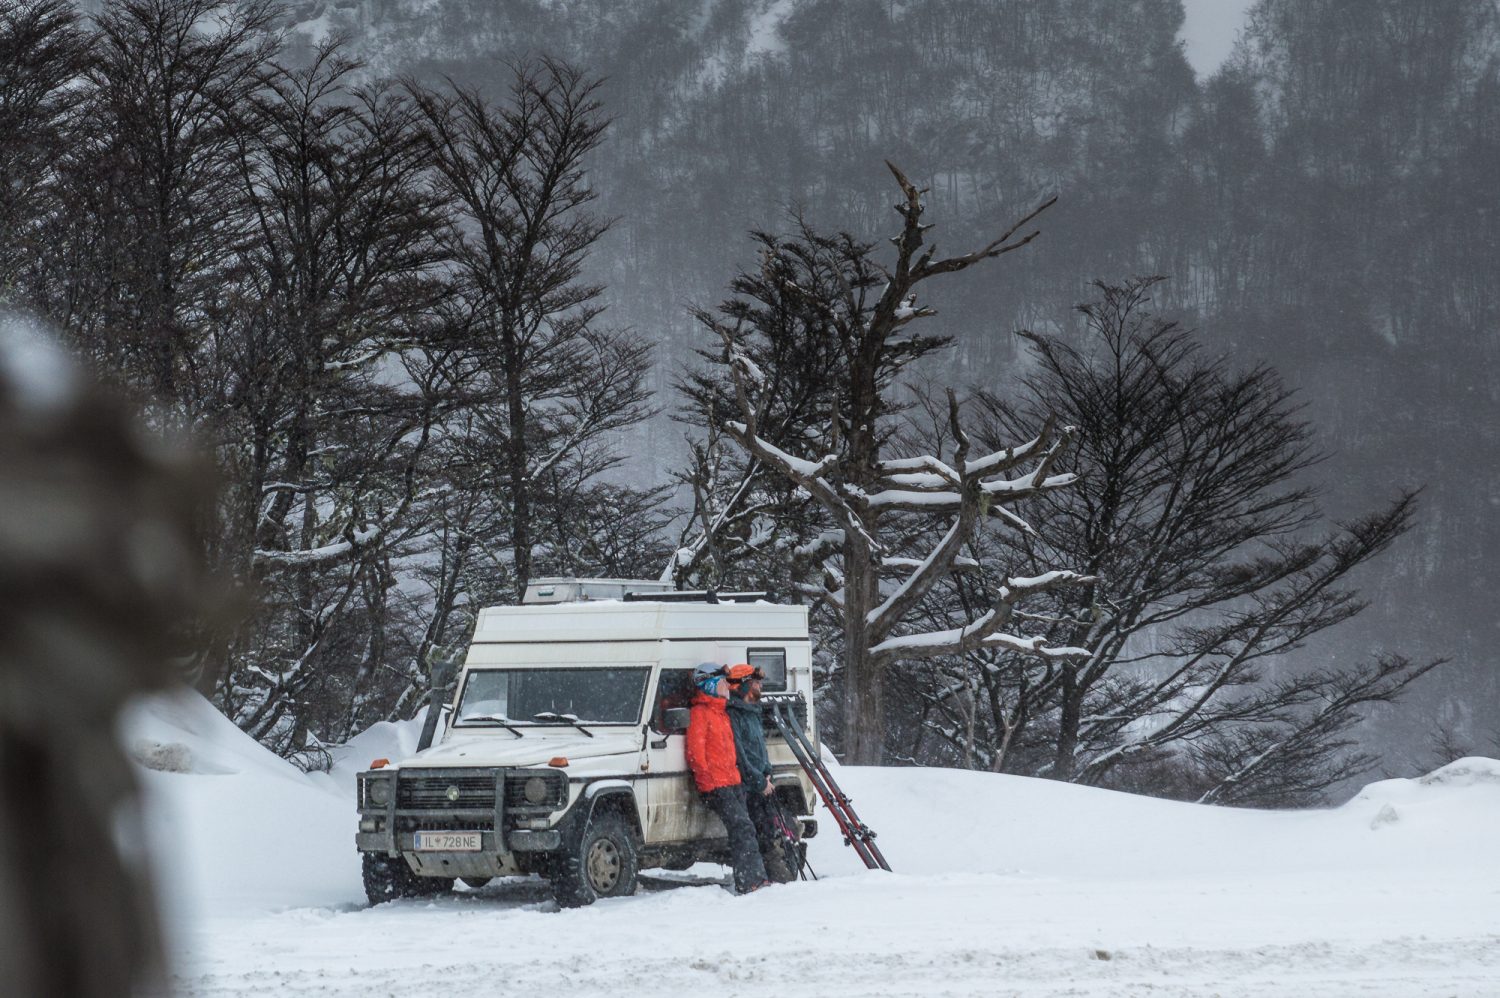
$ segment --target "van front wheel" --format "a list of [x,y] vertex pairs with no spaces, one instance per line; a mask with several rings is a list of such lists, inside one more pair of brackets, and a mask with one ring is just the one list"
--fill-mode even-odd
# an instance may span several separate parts
[[399,898],[433,896],[448,892],[454,883],[451,878],[437,878],[420,876],[413,872],[405,859],[399,856],[390,857],[383,854],[362,852],[362,877],[368,901],[374,905]]
[[638,851],[632,829],[617,812],[610,810],[594,815],[576,845],[556,860],[552,878],[554,895],[561,907],[578,907],[590,904],[600,898],[627,896],[635,893],[638,870]]

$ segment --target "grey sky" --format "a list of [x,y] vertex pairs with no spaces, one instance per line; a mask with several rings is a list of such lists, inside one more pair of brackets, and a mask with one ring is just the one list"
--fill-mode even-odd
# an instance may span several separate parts
[[1252,0],[1184,0],[1186,18],[1182,34],[1188,60],[1200,77],[1210,74],[1218,68],[1230,53],[1247,9],[1251,6]]

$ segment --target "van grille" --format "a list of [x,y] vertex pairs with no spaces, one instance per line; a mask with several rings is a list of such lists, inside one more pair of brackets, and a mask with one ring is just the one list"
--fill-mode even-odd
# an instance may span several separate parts
[[397,807],[402,809],[491,810],[495,807],[495,776],[492,772],[481,776],[408,776],[403,773],[398,782]]
[[472,830],[493,831],[493,821],[484,819],[413,815],[397,815],[394,826],[397,831],[403,833],[421,830],[446,831],[468,831]]

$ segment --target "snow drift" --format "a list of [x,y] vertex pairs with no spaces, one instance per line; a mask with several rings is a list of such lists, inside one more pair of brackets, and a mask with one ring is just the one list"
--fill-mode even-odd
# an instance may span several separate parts
[[141,768],[184,992],[339,995],[426,985],[440,967],[445,995],[490,994],[499,979],[515,990],[655,995],[693,988],[702,993],[979,994],[1190,994],[1200,987],[1236,994],[1500,994],[1500,761],[1464,758],[1424,777],[1375,782],[1342,807],[1316,811],[1259,812],[1176,803],[1024,778],[936,769],[839,769],[839,780],[879,836],[895,874],[866,871],[825,820],[809,856],[822,881],[793,884],[738,899],[713,886],[671,889],[661,880],[632,897],[558,913],[540,883],[514,880],[440,899],[365,907],[354,846],[353,774],[377,756],[400,757],[413,749],[421,721],[378,725],[340,750],[331,774],[304,775],[248,738],[194,693],[139,702],[121,732]]

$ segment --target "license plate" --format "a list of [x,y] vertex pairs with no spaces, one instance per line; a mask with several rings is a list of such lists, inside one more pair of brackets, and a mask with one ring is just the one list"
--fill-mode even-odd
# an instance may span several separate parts
[[419,851],[443,851],[447,852],[466,851],[477,851],[481,849],[482,836],[480,831],[417,831],[415,835],[415,849]]

